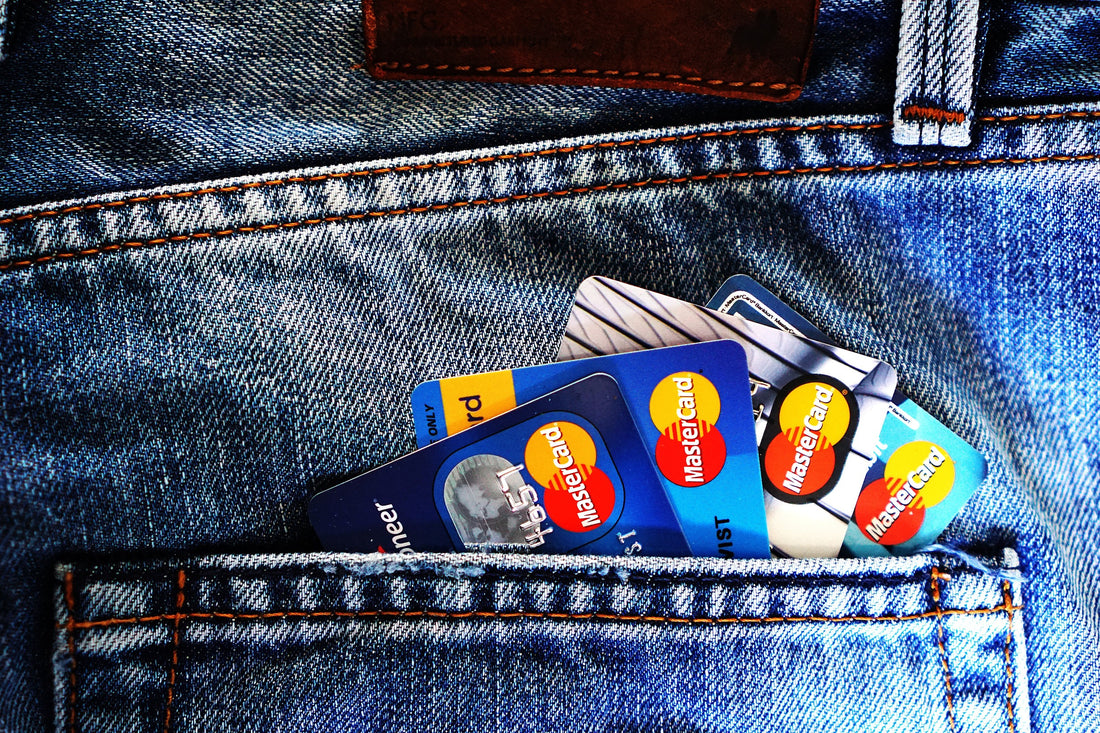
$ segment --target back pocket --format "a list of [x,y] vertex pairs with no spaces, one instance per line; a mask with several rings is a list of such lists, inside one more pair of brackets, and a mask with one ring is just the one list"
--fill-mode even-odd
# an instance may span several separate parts
[[759,730],[1026,731],[1027,693],[1019,586],[938,555],[858,560],[737,560],[452,554],[405,556],[313,554],[193,558],[181,564],[160,561],[106,565],[61,565],[58,571],[55,676],[57,729],[86,731],[397,730],[406,731],[642,731]]

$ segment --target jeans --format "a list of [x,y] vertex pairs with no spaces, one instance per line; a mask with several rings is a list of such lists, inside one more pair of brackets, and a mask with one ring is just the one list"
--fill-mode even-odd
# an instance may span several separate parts
[[[1100,5],[1011,2],[981,9],[971,144],[953,148],[895,143],[891,128],[901,6],[891,0],[825,0],[804,96],[773,106],[651,91],[372,81],[353,67],[362,56],[358,4],[12,2],[1,69],[4,173],[0,178],[0,559],[0,728],[19,731],[392,729],[609,730],[1089,730],[1100,687],[1100,513],[1096,320],[1100,298],[1100,135],[1095,32]],[[413,448],[409,392],[423,379],[551,361],[578,282],[597,273],[700,303],[734,272],[751,274],[845,346],[895,364],[903,390],[987,456],[991,475],[943,537],[1000,572],[979,571],[945,553],[863,560],[749,561],[422,555],[402,558],[321,554],[304,515],[309,495]]]

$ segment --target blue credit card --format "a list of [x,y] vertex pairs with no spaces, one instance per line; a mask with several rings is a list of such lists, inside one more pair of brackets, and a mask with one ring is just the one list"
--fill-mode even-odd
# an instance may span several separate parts
[[770,556],[747,362],[744,349],[734,341],[724,340],[430,381],[417,386],[412,395],[418,445],[425,446],[591,374],[606,373],[615,378],[646,446],[647,455],[673,506],[694,556],[765,558]]
[[[868,471],[845,536],[844,548],[855,556],[869,556],[912,553],[935,542],[951,520],[978,488],[987,474],[986,461],[981,454],[897,389],[880,432],[875,460]],[[831,340],[811,323],[754,280],[744,275],[729,278],[707,305],[711,308],[831,344]]]
[[460,550],[500,550],[566,553],[688,556],[689,548],[662,487],[650,465],[645,446],[636,429],[616,381],[607,374],[595,374],[318,494],[309,502],[309,519],[327,551],[406,553]]

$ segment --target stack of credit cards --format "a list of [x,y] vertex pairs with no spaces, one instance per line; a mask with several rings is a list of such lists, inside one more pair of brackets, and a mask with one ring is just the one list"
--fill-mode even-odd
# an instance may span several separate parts
[[[962,439],[899,391],[894,391],[874,451],[874,460],[865,477],[844,541],[844,548],[854,556],[909,554],[933,543],[987,476],[987,466],[983,456]],[[814,325],[749,277],[740,274],[729,279],[708,303],[709,308],[831,345],[833,341]]]
[[327,550],[400,553],[463,550],[752,558],[906,554],[932,543],[985,477],[985,462],[981,455],[896,389],[897,372],[885,362],[843,349],[749,277],[731,277],[706,308],[598,276],[580,285],[556,363],[428,381],[411,394],[418,451],[317,494],[309,504],[310,520]]

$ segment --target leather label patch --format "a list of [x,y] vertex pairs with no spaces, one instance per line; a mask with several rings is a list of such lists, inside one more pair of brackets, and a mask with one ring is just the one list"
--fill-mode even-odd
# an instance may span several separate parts
[[786,101],[798,97],[806,73],[819,0],[524,0],[520,2],[495,2],[483,0],[364,0],[368,72],[380,79],[447,79],[468,81],[654,88],[761,100]]

